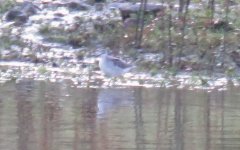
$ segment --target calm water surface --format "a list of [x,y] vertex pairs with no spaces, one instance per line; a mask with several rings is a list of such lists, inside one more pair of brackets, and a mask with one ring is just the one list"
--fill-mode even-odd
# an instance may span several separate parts
[[0,150],[240,150],[240,89],[231,89],[228,91],[216,91],[208,92],[203,90],[193,91],[186,90],[157,88],[150,89],[140,88],[131,88],[83,89],[75,88],[66,83],[51,83],[27,81],[23,81],[17,84],[13,83],[4,84],[0,86]]

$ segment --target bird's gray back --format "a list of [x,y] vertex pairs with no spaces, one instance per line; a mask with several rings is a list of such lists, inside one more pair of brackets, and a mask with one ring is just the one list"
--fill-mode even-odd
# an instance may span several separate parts
[[120,68],[124,69],[130,67],[130,65],[117,58],[109,56],[106,58],[109,59],[113,64],[114,65],[119,67]]

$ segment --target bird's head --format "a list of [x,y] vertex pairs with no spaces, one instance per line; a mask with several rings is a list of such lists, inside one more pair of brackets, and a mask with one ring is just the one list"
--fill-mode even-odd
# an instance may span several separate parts
[[99,57],[106,57],[108,55],[108,51],[106,49],[102,49],[98,51],[100,52],[96,55]]

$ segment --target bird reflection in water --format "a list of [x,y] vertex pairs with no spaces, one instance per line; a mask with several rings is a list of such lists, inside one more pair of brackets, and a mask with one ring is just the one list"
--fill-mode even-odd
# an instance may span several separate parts
[[101,89],[98,94],[98,114],[97,114],[99,118],[105,117],[110,114],[114,113],[114,111],[117,111],[119,107],[129,106],[133,105],[133,91],[132,91],[128,89],[106,88],[108,89]]

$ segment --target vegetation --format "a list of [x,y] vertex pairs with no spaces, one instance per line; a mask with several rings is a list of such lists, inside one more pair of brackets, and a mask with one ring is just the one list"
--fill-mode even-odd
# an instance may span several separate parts
[[[222,1],[217,4],[215,3],[204,4],[204,2],[196,2],[188,0],[189,1],[180,1],[180,8],[183,8],[176,13],[177,10],[169,3],[169,7],[164,12],[159,14],[154,20],[145,20],[144,24],[141,47],[145,49],[145,53],[151,52],[156,54],[160,53],[164,55],[164,60],[161,59],[158,63],[151,60],[146,62],[141,61],[143,65],[147,65],[146,69],[153,72],[162,68],[166,68],[170,70],[201,71],[203,70],[216,71],[224,73],[229,72],[233,74],[240,64],[240,52],[239,45],[240,39],[239,20],[237,19],[239,15],[238,4],[230,5],[229,1]],[[139,41],[128,35],[128,41],[125,37],[121,37],[125,43],[118,43],[124,46],[124,49],[131,49],[132,47],[131,43],[135,42],[138,46]],[[123,32],[127,31],[133,35],[137,34],[134,29],[130,30],[129,28],[123,28]],[[169,2],[166,0],[165,4]],[[203,3],[200,6],[199,3]],[[115,34],[113,35],[117,36],[119,35]]]
[[42,66],[40,66],[37,71],[39,72],[37,73],[43,74],[47,73],[47,71],[46,67]]
[[123,34],[124,36],[123,28],[121,22],[112,22],[108,23],[98,26],[95,25],[95,29],[97,33],[96,33],[97,35],[96,36],[100,43],[104,43],[102,44],[106,46],[106,47],[110,47],[112,49],[121,48],[122,46]]
[[72,29],[66,29],[63,27],[53,27],[49,24],[45,24],[40,27],[39,32],[44,36],[45,36],[48,41],[57,43],[68,44],[74,47],[78,47],[83,46],[87,44],[88,44],[90,38],[89,35],[91,35],[87,32],[82,31],[81,28],[79,28],[76,24],[76,28]]
[[1,2],[0,7],[0,17],[1,15],[2,14],[14,6],[16,2],[15,0],[0,0],[0,4]]
[[11,31],[11,27],[7,30],[9,31],[6,31],[0,32],[0,51],[3,50],[10,49],[12,45],[13,46],[18,46],[22,47],[26,45],[23,41],[20,40],[18,36],[9,36],[9,35]]

